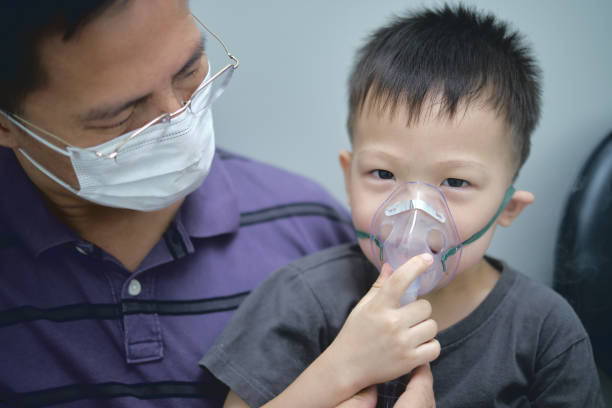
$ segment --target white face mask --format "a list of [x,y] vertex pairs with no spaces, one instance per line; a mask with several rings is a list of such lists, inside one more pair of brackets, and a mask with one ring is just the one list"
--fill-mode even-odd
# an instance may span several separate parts
[[[58,152],[69,157],[81,189],[75,189],[50,172],[21,149],[20,153],[43,173],[74,194],[87,200],[104,206],[145,211],[154,211],[164,208],[181,199],[199,187],[209,173],[215,150],[215,142],[212,116],[210,105],[205,101],[212,96],[207,86],[192,102],[192,106],[172,119],[169,123],[155,124],[123,145],[116,159],[100,157],[95,152],[110,154],[125,139],[138,130],[132,131],[95,147],[83,148],[69,146],[65,149],[61,149],[42,138],[8,115],[10,120],[38,141]],[[207,108],[199,110],[196,105],[206,104]],[[209,78],[210,72],[203,82]]]

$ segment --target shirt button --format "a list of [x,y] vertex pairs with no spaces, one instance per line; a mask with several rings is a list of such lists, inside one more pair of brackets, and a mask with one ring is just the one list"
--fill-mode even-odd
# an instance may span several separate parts
[[128,293],[132,296],[136,296],[140,294],[142,289],[142,286],[140,282],[136,279],[132,279],[129,284],[128,289]]
[[75,249],[80,253],[83,255],[88,255],[88,252],[84,249],[77,245],[75,245]]

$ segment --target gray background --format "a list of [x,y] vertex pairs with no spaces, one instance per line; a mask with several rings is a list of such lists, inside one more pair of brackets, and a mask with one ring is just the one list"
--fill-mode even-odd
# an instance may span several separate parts
[[[337,159],[338,151],[349,147],[345,126],[346,112],[346,81],[355,50],[373,29],[385,23],[393,15],[421,5],[440,5],[438,1],[403,1],[327,0],[292,1],[269,0],[251,1],[241,0],[209,2],[191,0],[192,10],[223,38],[241,63],[228,89],[214,107],[216,135],[218,145],[310,177],[318,181],[342,202],[346,202],[341,172]],[[552,281],[554,247],[560,220],[570,188],[585,159],[595,146],[612,127],[612,0],[573,1],[569,0],[528,1],[472,0],[464,3],[494,13],[524,34],[533,48],[543,70],[543,113],[541,122],[533,137],[532,153],[515,186],[533,192],[536,200],[509,229],[499,227],[489,253],[504,259],[533,278],[546,284]]]

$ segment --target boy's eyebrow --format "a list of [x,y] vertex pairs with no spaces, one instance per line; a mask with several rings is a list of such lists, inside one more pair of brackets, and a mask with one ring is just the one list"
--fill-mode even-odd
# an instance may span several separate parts
[[[452,168],[456,169],[460,168],[473,169],[481,171],[487,171],[486,166],[476,161],[470,160],[454,159],[449,160],[441,160],[434,163],[435,166],[446,168]],[[402,162],[402,157],[391,154],[385,152],[377,151],[363,151],[362,155],[364,152],[366,157],[378,157],[389,160],[393,160],[398,162]]]
[[380,157],[392,159],[400,159],[399,155],[398,158],[394,155],[381,150],[373,149],[363,149],[362,151],[361,149],[359,156],[363,156],[364,155],[367,157],[372,156],[376,157]]
[[442,160],[436,163],[436,165],[455,168],[463,168],[467,167],[476,168],[484,170],[487,168],[484,165],[476,161],[468,160],[461,160],[454,159],[450,160]]
[[[113,118],[114,117],[133,106],[143,102],[150,97],[153,93],[149,93],[119,104],[108,105],[94,108],[76,117],[79,122],[89,122]],[[204,54],[204,38],[200,36],[200,40],[194,48],[188,60],[184,63],[182,67],[172,75],[172,79],[179,77],[187,72]]]

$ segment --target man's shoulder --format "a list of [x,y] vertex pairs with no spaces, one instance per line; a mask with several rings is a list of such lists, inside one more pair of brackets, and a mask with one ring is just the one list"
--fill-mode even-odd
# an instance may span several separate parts
[[230,177],[241,204],[241,211],[251,211],[276,205],[300,203],[304,204],[313,203],[328,206],[340,211],[345,212],[342,206],[318,183],[306,177],[261,161],[233,153],[222,149],[218,149],[217,158],[222,161],[224,166]]

